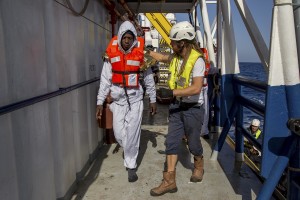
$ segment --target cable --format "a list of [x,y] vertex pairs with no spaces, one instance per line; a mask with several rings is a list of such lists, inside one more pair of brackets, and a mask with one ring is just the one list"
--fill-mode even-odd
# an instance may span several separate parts
[[[82,15],[81,14],[82,17],[96,25],[109,32],[111,32],[111,31],[103,26],[104,25],[99,24],[92,20]],[[68,9],[69,9],[67,6],[57,0],[54,0],[55,2]]]
[[72,12],[74,15],[78,16],[83,15],[86,10],[89,3],[89,0],[86,0],[84,6],[81,10],[80,12],[77,12],[73,7],[69,0],[65,0],[69,8]]
[[214,74],[213,77],[213,89],[212,96],[210,102],[209,106],[210,105],[212,106],[214,98],[217,96],[220,96],[220,85],[218,83],[219,76],[218,74]]

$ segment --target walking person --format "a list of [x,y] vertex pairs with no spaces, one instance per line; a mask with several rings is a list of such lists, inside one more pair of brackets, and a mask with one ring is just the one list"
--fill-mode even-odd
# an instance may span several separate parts
[[141,73],[140,69],[144,63],[144,40],[137,36],[137,32],[133,24],[128,21],[124,21],[119,28],[118,35],[112,38],[106,50],[107,59],[104,63],[101,75],[99,92],[98,90],[97,103],[96,118],[101,119],[103,108],[103,103],[110,92],[110,95],[113,102],[109,105],[109,109],[113,112],[113,128],[115,137],[118,143],[124,150],[124,165],[128,171],[128,181],[133,182],[137,181],[138,177],[136,173],[137,169],[137,162],[136,162],[139,150],[141,127],[143,108],[143,88],[139,79],[143,79],[143,83],[150,98],[150,111],[153,116],[156,112],[156,92],[155,85],[151,68],[147,69]]
[[195,28],[188,22],[184,21],[176,24],[171,28],[170,33],[171,45],[174,53],[170,55],[161,54],[153,51],[148,51],[147,53],[159,62],[169,63],[169,72],[168,89],[161,88],[163,96],[175,97],[169,106],[169,118],[168,133],[166,137],[166,153],[167,169],[163,173],[163,179],[161,184],[157,187],[151,189],[150,194],[153,196],[159,196],[169,192],[169,193],[177,192],[176,179],[176,174],[175,170],[178,157],[179,146],[185,133],[187,135],[189,151],[194,155],[194,169],[190,179],[191,182],[202,182],[204,172],[203,167],[204,163],[203,158],[203,150],[200,138],[201,129],[203,121],[204,110],[203,105],[204,99],[202,91],[203,80],[205,69],[205,63],[203,59],[203,54],[195,40]]

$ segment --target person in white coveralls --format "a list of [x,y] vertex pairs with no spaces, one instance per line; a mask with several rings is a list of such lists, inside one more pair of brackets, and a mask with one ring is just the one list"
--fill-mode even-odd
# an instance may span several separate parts
[[133,182],[137,181],[138,177],[136,173],[137,169],[137,159],[139,150],[142,118],[144,105],[143,100],[143,92],[142,81],[146,89],[146,93],[149,95],[150,101],[150,111],[153,116],[156,112],[156,90],[151,67],[144,69],[144,42],[143,38],[137,36],[137,32],[133,24],[128,21],[124,21],[119,28],[118,35],[112,38],[106,50],[106,59],[103,66],[100,82],[100,86],[97,97],[97,105],[96,118],[101,119],[103,108],[103,104],[109,93],[113,101],[109,106],[109,108],[113,114],[113,128],[115,137],[120,146],[124,148],[124,165],[128,172],[128,181]]

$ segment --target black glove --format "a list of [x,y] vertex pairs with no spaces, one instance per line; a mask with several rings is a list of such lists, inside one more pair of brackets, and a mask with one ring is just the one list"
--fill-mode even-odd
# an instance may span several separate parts
[[150,51],[154,51],[155,48],[151,45],[147,45],[149,46],[144,47],[144,55],[147,56],[145,57],[150,56]]
[[160,88],[159,91],[160,96],[159,94],[159,96],[163,99],[169,98],[173,98],[173,90],[165,88]]
[[150,51],[154,51],[155,48],[151,45],[147,45],[145,48],[145,49]]

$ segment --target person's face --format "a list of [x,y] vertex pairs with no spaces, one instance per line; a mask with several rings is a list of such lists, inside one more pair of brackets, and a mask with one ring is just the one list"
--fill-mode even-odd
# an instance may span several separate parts
[[128,33],[124,34],[121,40],[121,42],[122,48],[126,51],[131,47],[134,41],[134,39],[133,35],[132,35]]
[[183,48],[184,44],[182,41],[177,41],[171,40],[171,43],[170,43],[173,50],[176,54],[180,54]]
[[256,132],[258,130],[258,126],[255,126],[251,125],[251,130],[252,132]]

